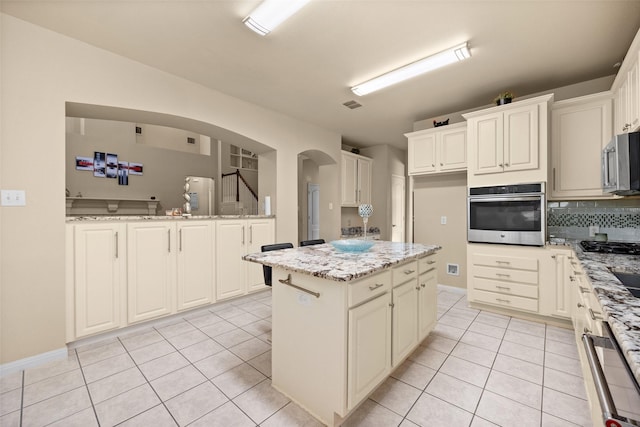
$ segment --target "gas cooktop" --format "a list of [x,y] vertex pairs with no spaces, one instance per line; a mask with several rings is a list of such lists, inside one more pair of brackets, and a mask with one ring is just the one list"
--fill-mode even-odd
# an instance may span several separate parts
[[640,255],[640,243],[622,242],[608,242],[586,241],[581,241],[580,244],[582,248],[585,252],[593,252],[617,254]]

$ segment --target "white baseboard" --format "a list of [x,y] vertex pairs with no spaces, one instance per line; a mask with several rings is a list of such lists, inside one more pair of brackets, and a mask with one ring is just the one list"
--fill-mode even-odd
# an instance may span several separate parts
[[46,363],[67,358],[68,354],[68,350],[66,346],[61,348],[44,353],[0,365],[0,377],[24,370],[42,365]]
[[453,293],[466,294],[467,291],[466,288],[462,288],[446,285],[438,284],[437,287],[438,291],[445,291]]

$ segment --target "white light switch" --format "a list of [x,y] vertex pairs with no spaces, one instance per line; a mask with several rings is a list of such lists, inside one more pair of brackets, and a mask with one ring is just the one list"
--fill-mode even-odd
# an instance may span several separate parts
[[440,221],[441,225],[446,225],[447,223],[447,217],[445,216],[441,216],[441,220]]
[[2,206],[26,206],[26,195],[24,190],[1,190],[0,196],[1,198],[1,202]]

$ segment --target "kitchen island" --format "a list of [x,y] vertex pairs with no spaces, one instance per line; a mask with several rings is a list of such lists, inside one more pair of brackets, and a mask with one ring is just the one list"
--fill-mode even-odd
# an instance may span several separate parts
[[437,271],[436,253],[440,246],[379,241],[365,253],[342,253],[327,244],[245,255],[244,260],[260,263],[273,268],[272,291],[272,385],[330,427],[338,425],[406,359],[435,326],[436,319]]

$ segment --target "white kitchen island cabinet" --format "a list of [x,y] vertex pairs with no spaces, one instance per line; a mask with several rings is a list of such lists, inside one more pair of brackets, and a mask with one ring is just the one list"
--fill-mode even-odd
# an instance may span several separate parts
[[[434,313],[424,314],[422,319],[435,319],[435,294],[431,305],[420,301],[422,293],[420,267],[425,259],[433,260],[432,256],[440,247],[419,244],[382,242],[377,243],[367,252],[358,254],[340,253],[329,244],[250,254],[243,259],[271,266],[273,270],[272,311],[272,385],[328,426],[338,426],[363,402],[420,343],[419,310],[424,307],[430,307]],[[431,263],[425,275],[435,271],[436,263]],[[394,361],[394,346],[401,346]]]

